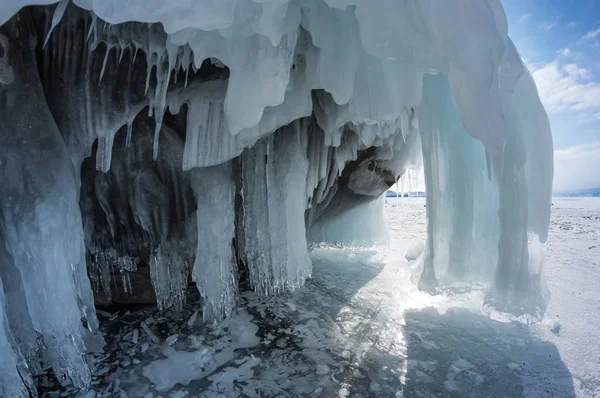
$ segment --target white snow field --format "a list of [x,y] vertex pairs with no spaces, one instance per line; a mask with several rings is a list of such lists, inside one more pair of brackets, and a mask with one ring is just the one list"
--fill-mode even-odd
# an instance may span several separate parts
[[[191,299],[179,316],[149,310],[130,313],[102,323],[108,346],[92,377],[92,391],[80,395],[90,397],[391,397],[600,397],[600,297],[597,293],[600,288],[600,199],[555,199],[546,254],[546,276],[552,297],[543,321],[527,324],[483,306],[484,291],[469,286],[457,286],[433,296],[418,290],[411,277],[415,264],[406,262],[405,253],[426,236],[425,198],[388,198],[385,210],[391,248],[321,247],[312,251],[313,276],[301,290],[276,297],[258,297],[252,292],[243,293],[241,306],[229,322],[215,329],[203,325]],[[75,395],[76,389],[59,391]],[[145,332],[144,322],[155,337]],[[47,396],[60,396],[58,391]]]

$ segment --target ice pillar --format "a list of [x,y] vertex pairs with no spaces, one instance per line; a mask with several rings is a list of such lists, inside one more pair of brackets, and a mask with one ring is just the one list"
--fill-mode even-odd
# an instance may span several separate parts
[[[487,191],[491,189],[492,183],[487,179],[485,151],[482,144],[468,135],[463,126],[462,120],[453,103],[446,74],[424,76],[423,99],[418,111],[423,153],[425,177],[427,188],[427,201],[428,231],[423,274],[420,281],[420,287],[426,290],[435,290],[439,282],[445,284],[473,280],[484,274],[484,268],[491,272],[495,259],[493,247],[495,243],[489,244],[474,236],[478,224],[496,212],[495,200],[488,202],[482,207],[480,202]],[[488,248],[492,248],[491,253],[478,252],[481,256],[473,257],[475,247],[482,243]]]
[[550,296],[543,278],[542,267],[543,263],[542,252],[543,244],[546,240],[550,215],[553,171],[553,155],[551,131],[548,119],[540,101],[531,75],[527,71],[516,84],[513,92],[504,92],[502,98],[508,130],[508,135],[503,162],[503,173],[499,181],[499,204],[500,234],[498,263],[492,288],[487,297],[487,301],[496,307],[517,314],[529,314],[540,318],[543,314]]
[[300,119],[280,129],[274,134],[260,141],[242,154],[242,186],[244,241],[241,247],[243,251],[242,256],[249,266],[250,280],[253,287],[258,294],[266,295],[294,289],[302,285],[311,272],[312,267],[307,248],[304,213],[307,206],[306,183],[308,167],[307,152],[307,119]]
[[233,247],[233,243],[235,227],[235,206],[234,202],[235,186],[232,176],[231,162],[216,166],[192,169],[192,184],[197,200],[197,252],[192,274],[204,301],[203,316],[204,321],[219,321],[229,316],[235,307],[237,294],[237,270]]
[[84,352],[82,318],[93,331],[97,325],[89,280],[86,274],[82,224],[79,206],[79,185],[65,145],[46,103],[37,69],[34,51],[36,40],[33,28],[25,12],[18,18],[14,18],[0,28],[3,45],[2,75],[0,79],[0,140],[3,146],[0,155],[0,233],[20,275],[33,327],[42,337],[45,353],[58,378],[70,379],[78,387],[89,385],[90,373],[83,356]]

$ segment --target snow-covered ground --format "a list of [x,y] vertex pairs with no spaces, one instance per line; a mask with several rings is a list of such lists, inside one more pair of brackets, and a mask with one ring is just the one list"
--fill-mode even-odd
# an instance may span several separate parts
[[[161,314],[149,308],[102,321],[107,343],[106,354],[95,357],[94,390],[86,396],[173,397],[393,397],[397,396],[540,397],[600,397],[600,199],[555,199],[547,249],[546,276],[552,298],[543,322],[530,325],[492,320],[481,304],[482,292],[476,289],[435,296],[418,291],[411,281],[412,265],[405,259],[419,256],[426,231],[424,198],[387,199],[386,216],[391,238],[390,249],[320,248],[313,251],[314,272],[306,287],[292,294],[278,297],[258,298],[252,293],[243,294],[240,309],[231,321],[216,328],[204,326],[195,310],[199,299],[191,296],[181,315]],[[75,391],[63,390],[48,396],[75,395]]]

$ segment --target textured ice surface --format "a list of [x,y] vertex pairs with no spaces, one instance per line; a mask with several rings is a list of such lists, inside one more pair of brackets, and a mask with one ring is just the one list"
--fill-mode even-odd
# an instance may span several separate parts
[[[352,396],[368,397],[425,396],[506,396],[523,397],[555,395],[563,397],[594,397],[597,393],[600,370],[594,360],[600,349],[595,343],[600,337],[595,311],[600,300],[596,293],[600,280],[589,276],[600,265],[597,249],[591,249],[600,234],[600,199],[555,199],[548,242],[549,257],[546,269],[549,287],[559,300],[551,300],[544,323],[528,324],[491,320],[481,304],[486,291],[477,288],[450,295],[432,296],[419,290],[408,279],[411,265],[404,261],[404,254],[414,242],[426,238],[426,211],[424,198],[397,199],[390,198],[385,209],[385,218],[390,230],[391,246],[385,255],[371,249],[349,248],[320,248],[312,252],[313,276],[303,289],[276,297],[262,297],[250,292],[241,293],[241,310],[232,317],[243,322],[224,324],[226,329],[215,329],[200,322],[188,327],[187,320],[195,311],[198,302],[191,297],[180,316],[166,317],[154,310],[151,328],[162,340],[155,344],[143,334],[135,345],[128,336],[149,313],[122,314],[109,324],[115,339],[106,352],[112,354],[94,374],[96,394],[142,396],[151,392],[155,396],[261,396],[338,396],[341,388]],[[200,369],[193,375],[189,367],[166,367],[170,359],[205,350],[204,359],[193,363],[214,364],[215,354],[222,351],[232,354],[231,360],[207,375]],[[241,330],[253,344],[247,348],[232,350]],[[562,327],[558,336],[548,329],[548,324],[559,315]],[[164,340],[174,332],[179,333],[179,339],[169,350]],[[156,391],[156,386],[173,385],[164,391]]]

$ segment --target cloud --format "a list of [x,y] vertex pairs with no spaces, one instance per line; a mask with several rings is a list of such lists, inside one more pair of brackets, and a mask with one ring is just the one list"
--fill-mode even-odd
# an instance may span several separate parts
[[582,39],[585,40],[593,39],[599,35],[600,35],[600,28],[597,29],[593,31],[590,31],[586,34],[584,35]]
[[594,114],[600,112],[600,83],[591,79],[591,73],[586,69],[574,63],[562,64],[556,60],[543,65],[533,70],[532,74],[536,83],[540,97],[547,110],[551,112],[574,111],[591,113]]
[[573,54],[573,52],[568,48],[563,48],[565,49],[558,50],[557,53],[559,55],[565,57],[572,56]]
[[523,14],[519,19],[519,23],[524,23],[531,18],[531,14],[527,13],[525,14]]
[[567,25],[568,28],[575,28],[578,24],[578,22],[574,21],[570,21]]
[[554,22],[545,22],[540,25],[540,27],[543,29],[547,31],[549,31],[556,27],[556,23]]
[[554,152],[554,164],[555,168],[553,190],[556,192],[600,187],[600,173],[597,172],[600,167],[600,141],[594,143],[576,146]]

